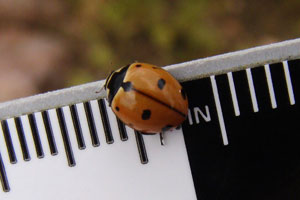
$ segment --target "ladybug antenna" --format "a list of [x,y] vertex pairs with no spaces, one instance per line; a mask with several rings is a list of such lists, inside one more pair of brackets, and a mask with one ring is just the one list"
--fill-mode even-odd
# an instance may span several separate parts
[[100,93],[105,89],[105,85],[106,84],[102,85],[100,89],[95,92],[96,93]]
[[95,92],[96,93],[101,93],[103,90],[104,88],[106,90],[109,78],[111,77],[114,72],[115,71],[111,71],[109,75],[107,77],[104,84],[102,85],[100,89]]

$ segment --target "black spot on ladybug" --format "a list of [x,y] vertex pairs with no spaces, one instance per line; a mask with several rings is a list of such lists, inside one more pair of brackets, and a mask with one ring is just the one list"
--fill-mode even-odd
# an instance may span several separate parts
[[130,91],[131,89],[132,91],[132,83],[130,82],[123,82],[121,85],[121,86],[124,90],[126,92]]
[[139,68],[139,67],[143,66],[140,64],[136,64],[135,67]]
[[166,83],[166,81],[165,80],[161,78],[162,79],[159,79],[157,84],[160,90],[161,89],[162,90]]
[[181,91],[180,91],[182,96],[185,101],[186,98],[186,93],[184,89],[182,87]]
[[162,132],[164,132],[169,130],[174,127],[171,125],[166,125],[166,126],[162,128]]
[[115,107],[116,111],[119,111],[120,110],[118,106]]
[[144,110],[143,109],[142,118],[143,120],[147,120],[150,119],[151,115],[151,111],[148,109]]

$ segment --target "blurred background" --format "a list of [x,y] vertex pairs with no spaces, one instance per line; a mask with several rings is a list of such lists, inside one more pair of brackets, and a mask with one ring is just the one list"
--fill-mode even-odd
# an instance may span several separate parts
[[147,62],[162,66],[224,53],[299,37],[300,33],[300,0],[294,0],[253,0],[249,1],[243,0],[212,1],[206,0],[151,0],[145,1],[131,0],[0,0],[0,102],[97,80],[103,79],[113,70],[134,61]]

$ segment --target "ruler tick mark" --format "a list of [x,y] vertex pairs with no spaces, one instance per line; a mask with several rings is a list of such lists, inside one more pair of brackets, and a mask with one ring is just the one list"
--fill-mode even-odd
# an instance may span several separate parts
[[269,64],[265,64],[267,65],[264,65],[265,73],[266,75],[268,88],[270,97],[271,103],[273,109],[277,108],[277,104],[275,95],[273,85],[272,78],[271,76]]
[[119,131],[121,141],[126,141],[128,140],[128,136],[125,125],[120,119],[116,117]]
[[226,130],[223,115],[221,105],[219,97],[218,90],[215,78],[215,76],[211,76],[210,78],[212,86],[213,94],[216,106],[216,107],[218,118],[219,123],[223,140],[223,144],[226,145],[228,145],[228,139]]
[[9,192],[10,190],[10,188],[7,177],[4,164],[2,159],[1,152],[0,155],[0,178],[2,186],[4,192]]
[[287,61],[283,61],[283,65],[285,77],[288,91],[290,103],[292,105],[296,104],[295,103],[295,99],[294,95],[293,88],[291,80],[289,68],[288,63]]
[[256,95],[254,86],[253,81],[251,70],[249,67],[248,69],[246,69],[247,78],[250,91],[250,93],[253,109],[254,112],[258,112],[259,111]]
[[32,135],[34,142],[35,147],[37,156],[39,158],[44,158],[44,153],[41,142],[37,126],[37,124],[34,113],[33,114],[29,114],[28,116],[29,122],[31,129]]
[[236,93],[234,82],[232,74],[232,72],[228,72],[227,75],[229,83],[231,95],[233,103],[234,110],[235,114],[235,116],[239,116],[240,114],[239,106]]
[[145,145],[144,142],[144,140],[142,134],[138,131],[134,131],[135,133],[136,140],[137,146],[139,153],[140,159],[142,164],[147,164],[148,162],[148,158]]
[[29,161],[30,159],[29,151],[28,150],[26,139],[24,134],[23,125],[21,119],[21,117],[16,117],[15,119],[14,117],[17,132],[19,140],[20,145],[21,147],[23,158],[25,161]]
[[41,113],[46,133],[49,146],[52,157],[53,156],[58,154],[58,151],[56,146],[55,139],[54,137],[51,123],[48,111],[44,111],[42,112]]
[[1,123],[3,132],[6,145],[8,154],[9,155],[10,163],[14,164],[17,163],[17,160],[14,148],[12,141],[11,134],[10,136],[10,131],[9,129],[7,120],[5,120],[1,121]]
[[81,151],[82,150],[86,148],[85,141],[83,137],[81,126],[79,118],[77,109],[76,104],[74,104],[70,106],[70,111],[73,122],[74,128],[75,133],[78,145],[78,147]]
[[106,138],[106,142],[109,144],[112,144],[114,141],[112,133],[110,126],[109,118],[107,113],[105,100],[103,99],[99,99],[98,102],[99,109],[103,126],[104,132]]
[[56,109],[58,120],[62,137],[64,145],[67,158],[68,162],[68,165],[71,167],[75,166],[76,164],[72,149],[69,137],[69,133],[68,132],[66,123],[65,118],[62,107]]
[[93,116],[90,102],[85,102],[84,105],[84,107],[86,115],[89,128],[90,132],[91,140],[93,146],[96,147],[100,146],[100,143],[98,135],[96,128],[95,121],[94,123],[94,118]]

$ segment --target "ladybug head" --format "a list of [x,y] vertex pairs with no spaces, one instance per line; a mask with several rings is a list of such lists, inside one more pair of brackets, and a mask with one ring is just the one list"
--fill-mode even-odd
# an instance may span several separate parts
[[111,71],[109,75],[107,76],[104,86],[103,86],[105,90],[107,90],[107,86],[109,82],[111,77],[115,72],[116,71]]
[[125,76],[128,69],[131,64],[129,64],[115,71],[112,71],[109,76],[108,76],[104,85],[104,88],[107,92],[107,94],[109,105],[110,106],[112,102],[114,97],[121,86],[123,82]]

